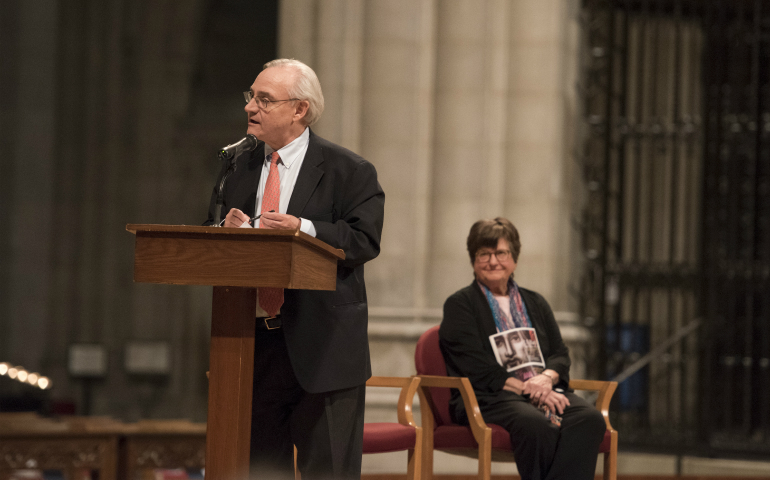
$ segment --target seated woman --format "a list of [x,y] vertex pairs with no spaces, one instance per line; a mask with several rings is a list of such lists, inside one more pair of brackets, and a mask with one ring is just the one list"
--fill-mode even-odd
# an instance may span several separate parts
[[[513,279],[521,246],[517,230],[509,220],[499,217],[493,220],[480,220],[473,225],[467,240],[467,246],[474,272],[474,281],[448,298],[444,306],[444,315],[439,332],[440,344],[449,376],[468,377],[472,385],[485,421],[502,426],[509,432],[519,473],[523,480],[593,479],[598,451],[606,428],[602,415],[591,405],[568,389],[570,360],[551,308],[542,296],[535,292],[519,287]],[[459,392],[453,389],[450,407],[455,422],[468,425],[468,420]]]

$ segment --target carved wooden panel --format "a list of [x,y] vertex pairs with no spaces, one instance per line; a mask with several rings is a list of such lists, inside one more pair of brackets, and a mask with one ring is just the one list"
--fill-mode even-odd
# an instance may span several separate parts
[[145,468],[203,468],[205,461],[205,436],[174,438],[169,437],[149,438],[132,438],[127,441],[127,450],[128,456],[127,461],[132,467]]
[[131,436],[126,438],[123,450],[122,467],[119,473],[121,479],[128,480],[137,480],[141,477],[140,472],[145,469],[166,468],[201,469],[205,466],[206,442],[205,433],[196,435],[152,436]]
[[0,479],[5,480],[15,470],[29,469],[48,470],[61,470],[68,478],[72,478],[72,473],[76,471],[92,470],[99,472],[98,479],[114,479],[117,459],[117,437],[92,438],[42,437],[40,438],[23,438],[13,439],[5,438],[0,441]]

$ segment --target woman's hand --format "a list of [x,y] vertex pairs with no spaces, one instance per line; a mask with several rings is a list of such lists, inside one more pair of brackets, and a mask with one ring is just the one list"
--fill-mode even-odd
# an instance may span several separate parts
[[525,384],[520,380],[514,377],[508,377],[504,385],[503,390],[510,391],[519,395],[523,395],[523,392]]
[[555,391],[551,391],[540,403],[544,405],[553,413],[557,411],[559,415],[562,415],[566,407],[570,405],[568,398],[564,395],[560,393]]
[[523,394],[529,394],[532,403],[538,406],[542,404],[547,395],[552,392],[552,378],[544,374],[540,374],[533,377],[524,382],[524,387]]

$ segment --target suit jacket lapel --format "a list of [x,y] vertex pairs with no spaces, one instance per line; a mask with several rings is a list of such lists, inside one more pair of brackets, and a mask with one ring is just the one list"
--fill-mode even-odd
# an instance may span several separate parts
[[323,150],[316,140],[315,134],[311,131],[309,141],[308,148],[291,197],[287,210],[287,214],[300,217],[306,205],[317,186],[325,171],[318,167],[323,163]]

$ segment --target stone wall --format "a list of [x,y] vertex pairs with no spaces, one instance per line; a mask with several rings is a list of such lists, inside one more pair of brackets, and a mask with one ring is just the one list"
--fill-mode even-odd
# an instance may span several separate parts
[[[469,226],[480,217],[508,216],[520,229],[523,247],[516,278],[523,285],[543,293],[561,318],[573,316],[577,304],[569,292],[575,273],[574,236],[569,220],[579,187],[571,160],[579,0],[294,0],[249,2],[78,0],[35,0],[0,4],[0,210],[0,359],[50,376],[57,396],[81,402],[89,391],[93,413],[119,415],[125,419],[178,416],[204,421],[211,293],[208,288],[143,285],[132,283],[133,237],[123,229],[127,223],[201,224],[218,167],[213,152],[244,134],[241,95],[277,48],[280,56],[297,57],[317,69],[328,105],[317,132],[358,152],[375,164],[386,195],[386,216],[381,256],[365,268],[372,314],[371,339],[375,374],[411,375],[415,340],[423,329],[438,322],[445,297],[472,281],[472,272],[464,245]],[[164,340],[172,351],[172,373],[159,383],[130,378],[123,369],[124,345],[133,340]],[[67,375],[67,348],[72,342],[98,342],[108,350],[108,377],[87,387]]]
[[463,1],[399,0],[389,1],[343,0],[286,0],[281,4],[279,55],[303,60],[317,71],[325,92],[328,107],[316,130],[322,135],[363,155],[376,165],[386,196],[386,215],[381,256],[367,266],[366,274],[371,310],[371,338],[375,375],[411,374],[414,342],[426,325],[438,323],[444,299],[472,281],[472,271],[465,248],[467,233],[474,220],[504,215],[513,221],[521,233],[522,251],[515,277],[519,283],[542,293],[562,318],[575,318],[576,303],[569,286],[576,283],[575,234],[570,225],[580,187],[571,153],[574,148],[572,129],[576,119],[575,87],[579,29],[576,21],[580,2],[572,0]]

